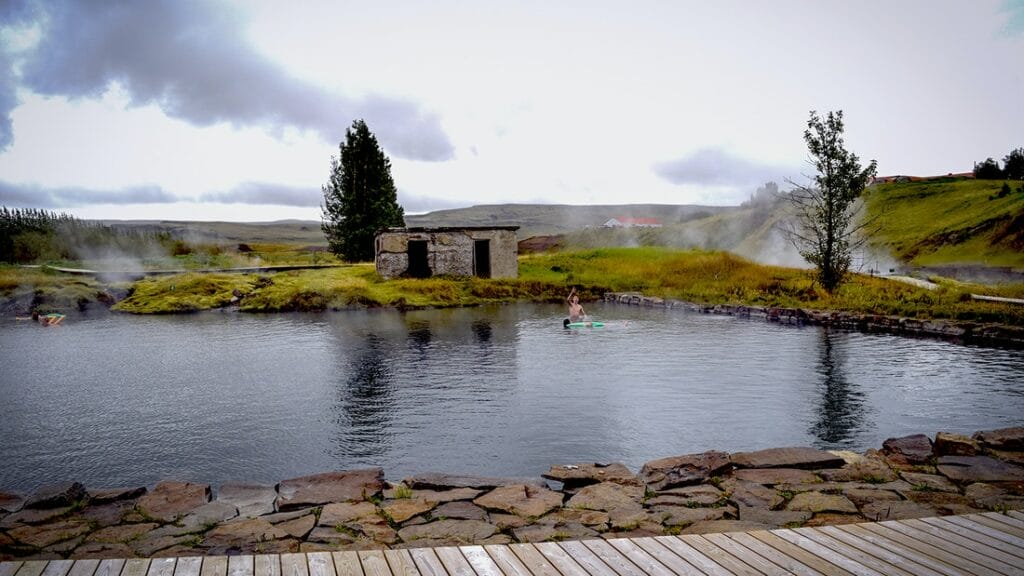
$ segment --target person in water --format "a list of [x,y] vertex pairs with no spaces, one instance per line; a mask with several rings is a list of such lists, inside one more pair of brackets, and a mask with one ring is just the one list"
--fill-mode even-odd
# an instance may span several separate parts
[[567,300],[569,307],[569,317],[568,319],[570,323],[584,321],[586,314],[583,308],[579,303],[579,298],[574,286],[567,298]]

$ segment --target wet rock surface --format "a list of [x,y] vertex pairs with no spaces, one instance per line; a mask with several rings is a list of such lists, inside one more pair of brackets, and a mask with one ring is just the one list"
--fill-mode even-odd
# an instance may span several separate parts
[[579,538],[611,538],[828,525],[1024,508],[1024,428],[1011,428],[964,435],[941,432],[934,439],[921,435],[889,440],[883,448],[861,454],[796,447],[731,454],[715,451],[661,458],[647,463],[635,474],[621,463],[555,465],[543,476],[554,482],[423,473],[394,484],[386,483],[381,468],[326,473],[283,481],[278,485],[224,484],[212,501],[209,485],[165,481],[148,490],[139,487],[88,489],[73,482],[44,488],[31,495],[0,491],[0,560],[75,558],[113,558],[359,550],[448,545],[555,541]]

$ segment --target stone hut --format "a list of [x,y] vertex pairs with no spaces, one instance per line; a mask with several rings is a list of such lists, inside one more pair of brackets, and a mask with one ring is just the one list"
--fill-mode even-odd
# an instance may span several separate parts
[[375,258],[376,270],[383,278],[388,279],[404,275],[421,278],[436,275],[478,276],[485,278],[516,278],[518,273],[516,225],[485,227],[391,228],[377,234],[375,241]]

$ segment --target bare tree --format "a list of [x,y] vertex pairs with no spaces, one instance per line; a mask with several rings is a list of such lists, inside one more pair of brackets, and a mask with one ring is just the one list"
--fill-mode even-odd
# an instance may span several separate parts
[[789,181],[795,188],[787,195],[796,216],[787,233],[803,258],[817,268],[817,279],[828,292],[834,292],[844,280],[849,271],[853,252],[866,242],[867,237],[864,233],[870,222],[862,217],[863,203],[858,201],[868,183],[876,174],[876,161],[872,160],[866,168],[861,167],[858,156],[845,149],[843,138],[843,115],[842,110],[828,113],[825,118],[819,117],[816,111],[811,111],[804,137],[817,174],[808,187]]

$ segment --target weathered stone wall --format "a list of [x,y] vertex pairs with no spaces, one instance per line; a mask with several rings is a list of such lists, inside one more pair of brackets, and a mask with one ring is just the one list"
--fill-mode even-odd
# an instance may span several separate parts
[[427,261],[432,275],[445,275],[468,276],[473,275],[474,241],[479,240],[490,240],[490,265],[492,278],[514,278],[518,276],[517,243],[515,231],[506,229],[443,229],[435,231],[389,231],[378,234],[376,241],[376,271],[384,278],[388,279],[400,276],[409,270],[408,246],[410,241],[427,241]]

